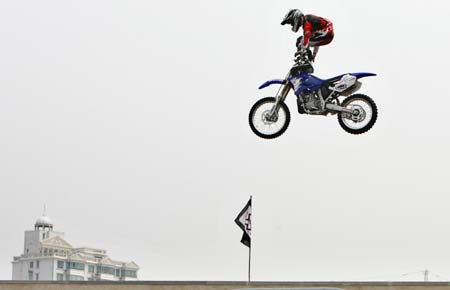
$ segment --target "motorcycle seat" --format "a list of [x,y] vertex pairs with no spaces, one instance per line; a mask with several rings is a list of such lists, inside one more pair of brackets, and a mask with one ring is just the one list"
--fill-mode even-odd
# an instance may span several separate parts
[[327,79],[323,80],[325,81],[323,82],[330,83],[334,82],[342,78],[343,76],[344,75],[340,75],[338,76],[337,76]]

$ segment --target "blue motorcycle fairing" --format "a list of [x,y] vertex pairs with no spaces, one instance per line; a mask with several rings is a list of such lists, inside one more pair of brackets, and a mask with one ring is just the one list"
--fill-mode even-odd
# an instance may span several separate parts
[[259,87],[258,89],[262,89],[269,86],[273,84],[285,84],[285,80],[283,79],[275,79],[267,81],[260,86]]
[[[322,87],[324,83],[328,82],[332,82],[336,81],[346,74],[339,75],[332,78],[326,79],[321,79],[311,74],[307,73],[301,73],[293,77],[288,78],[288,82],[294,90],[295,95],[299,96],[298,95],[307,90],[310,91],[317,91]],[[274,79],[264,82],[258,89],[262,89],[273,84],[282,84],[282,85],[286,84],[286,80],[280,79]],[[353,76],[359,79],[360,78],[371,76],[377,76],[373,73],[363,72],[357,72],[355,73],[348,73]]]
[[[323,80],[313,75],[306,73],[302,73],[294,77],[289,78],[288,80],[291,84],[294,89],[294,91],[297,96],[301,93],[307,90],[310,91],[316,91],[320,89],[326,82],[332,81],[336,81],[346,74],[339,75],[332,78]],[[375,76],[376,74],[364,72],[350,73],[352,75],[359,79],[359,78],[371,76]]]
[[307,73],[302,73],[298,75],[288,79],[294,89],[295,94],[298,95],[304,91],[307,90],[314,91],[320,89],[323,84],[326,81]]

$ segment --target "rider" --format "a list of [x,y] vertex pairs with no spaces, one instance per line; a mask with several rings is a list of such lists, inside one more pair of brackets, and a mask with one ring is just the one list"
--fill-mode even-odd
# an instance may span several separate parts
[[299,9],[291,9],[286,15],[280,25],[291,24],[293,32],[297,32],[302,25],[303,27],[303,36],[298,37],[296,45],[298,49],[302,52],[306,51],[307,47],[313,47],[314,51],[312,57],[313,62],[319,50],[319,46],[328,45],[333,39],[334,35],[332,22],[330,20],[317,16],[309,14],[305,16]]

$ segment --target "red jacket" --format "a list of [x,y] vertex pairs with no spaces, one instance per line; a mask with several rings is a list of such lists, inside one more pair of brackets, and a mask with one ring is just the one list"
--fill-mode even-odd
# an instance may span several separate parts
[[328,19],[313,15],[309,14],[310,15],[305,15],[305,21],[303,25],[303,46],[306,46],[309,42],[310,37],[314,35],[316,32],[333,33],[332,21],[328,20]]

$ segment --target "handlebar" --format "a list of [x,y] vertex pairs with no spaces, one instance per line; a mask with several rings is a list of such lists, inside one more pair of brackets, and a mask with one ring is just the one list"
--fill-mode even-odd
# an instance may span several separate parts
[[312,66],[311,62],[312,58],[312,54],[311,50],[308,48],[305,50],[299,50],[294,54],[295,58],[294,60],[295,64],[294,65],[291,69],[290,71],[290,75],[296,75],[302,72],[311,73],[313,73],[314,69]]
[[294,54],[295,58],[294,61],[297,62],[309,62],[313,59],[311,50],[308,48],[305,50],[300,50],[300,49]]

